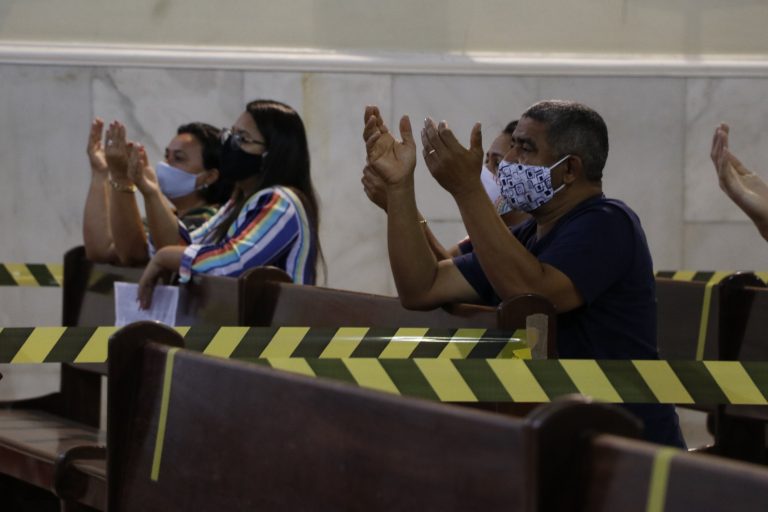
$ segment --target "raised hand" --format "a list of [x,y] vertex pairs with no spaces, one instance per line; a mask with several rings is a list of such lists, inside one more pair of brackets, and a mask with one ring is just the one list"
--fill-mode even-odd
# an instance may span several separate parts
[[717,171],[720,187],[753,221],[764,238],[768,239],[768,185],[756,174],[745,167],[736,156],[731,153],[728,146],[729,138],[729,126],[722,123],[715,131],[712,144],[711,157]]
[[108,165],[113,178],[127,178],[127,168],[128,152],[125,127],[119,121],[113,121],[107,129],[105,154]]
[[384,123],[377,107],[370,106],[365,108],[363,137],[365,141],[368,167],[376,173],[388,186],[402,183],[413,175],[416,162],[416,148],[410,122],[407,116],[402,117],[399,124],[400,133],[402,141],[395,140]]
[[104,122],[99,118],[95,118],[91,123],[89,137],[86,150],[89,160],[92,172],[96,174],[105,174],[108,170],[108,166],[103,146],[101,141],[102,137]]
[[130,142],[127,146],[128,155],[127,164],[127,176],[137,187],[141,193],[145,196],[157,193],[160,191],[157,177],[155,171],[149,163],[145,148],[140,144]]
[[459,143],[447,124],[444,120],[437,126],[432,119],[427,118],[421,133],[424,160],[430,172],[442,187],[455,196],[470,190],[476,186],[482,187],[480,177],[484,155],[482,144],[481,126],[478,122],[473,126],[470,136],[470,145],[468,149]]

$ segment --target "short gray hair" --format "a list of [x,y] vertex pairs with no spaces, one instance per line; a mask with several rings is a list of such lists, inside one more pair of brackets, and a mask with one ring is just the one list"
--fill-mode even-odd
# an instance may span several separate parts
[[523,113],[522,117],[526,117],[545,124],[547,131],[547,141],[559,158],[568,154],[579,156],[583,163],[586,177],[589,181],[598,182],[602,180],[603,170],[608,155],[609,145],[607,127],[602,117],[595,111],[589,107],[578,102],[559,100],[546,100],[534,104]]

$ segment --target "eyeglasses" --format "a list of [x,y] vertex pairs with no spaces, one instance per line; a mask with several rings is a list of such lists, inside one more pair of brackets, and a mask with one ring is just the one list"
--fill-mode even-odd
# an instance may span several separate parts
[[221,130],[220,140],[223,145],[229,140],[231,144],[241,148],[244,145],[257,145],[266,146],[266,143],[262,141],[253,140],[249,138],[243,132],[235,132],[227,127]]

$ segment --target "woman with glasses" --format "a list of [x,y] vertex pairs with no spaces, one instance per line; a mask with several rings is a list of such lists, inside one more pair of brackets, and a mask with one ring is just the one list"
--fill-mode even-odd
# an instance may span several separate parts
[[318,206],[310,175],[310,160],[304,124],[298,114],[289,105],[269,100],[256,100],[248,104],[245,111],[230,129],[221,132],[222,145],[219,171],[223,180],[234,182],[234,190],[230,199],[211,219],[195,231],[181,233],[186,245],[173,245],[160,248],[150,261],[139,283],[139,302],[144,309],[150,306],[153,287],[163,273],[178,272],[181,282],[186,282],[196,273],[236,277],[249,268],[264,265],[276,266],[286,271],[297,284],[314,284],[316,277],[316,263],[321,254],[318,236],[319,217]]
[[[118,263],[128,265],[145,263],[148,259],[148,236],[156,246],[179,243],[177,222],[182,222],[190,230],[197,228],[215,214],[220,204],[226,201],[231,193],[232,187],[219,180],[219,130],[209,124],[197,122],[181,125],[165,150],[165,158],[152,169],[142,145],[127,141],[125,127],[117,121],[111,123],[106,132],[105,142],[102,146],[103,121],[97,118],[92,122],[87,150],[91,166],[92,178],[84,213],[83,234],[87,257],[92,261]],[[135,195],[136,189],[143,195],[147,219],[141,218]]]

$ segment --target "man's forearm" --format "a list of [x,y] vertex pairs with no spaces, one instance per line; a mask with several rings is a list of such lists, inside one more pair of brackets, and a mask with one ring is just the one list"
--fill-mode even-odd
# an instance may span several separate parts
[[541,263],[510,233],[508,228],[501,219],[481,187],[474,191],[470,191],[455,198],[464,223],[484,272],[501,300],[517,294],[538,292],[536,284],[543,278],[543,269]]
[[433,285],[437,271],[437,260],[431,249],[420,222],[420,218],[416,205],[414,187],[412,177],[408,183],[388,189],[388,245],[390,262],[395,282],[401,301],[406,307],[417,308],[424,306],[423,298]]

